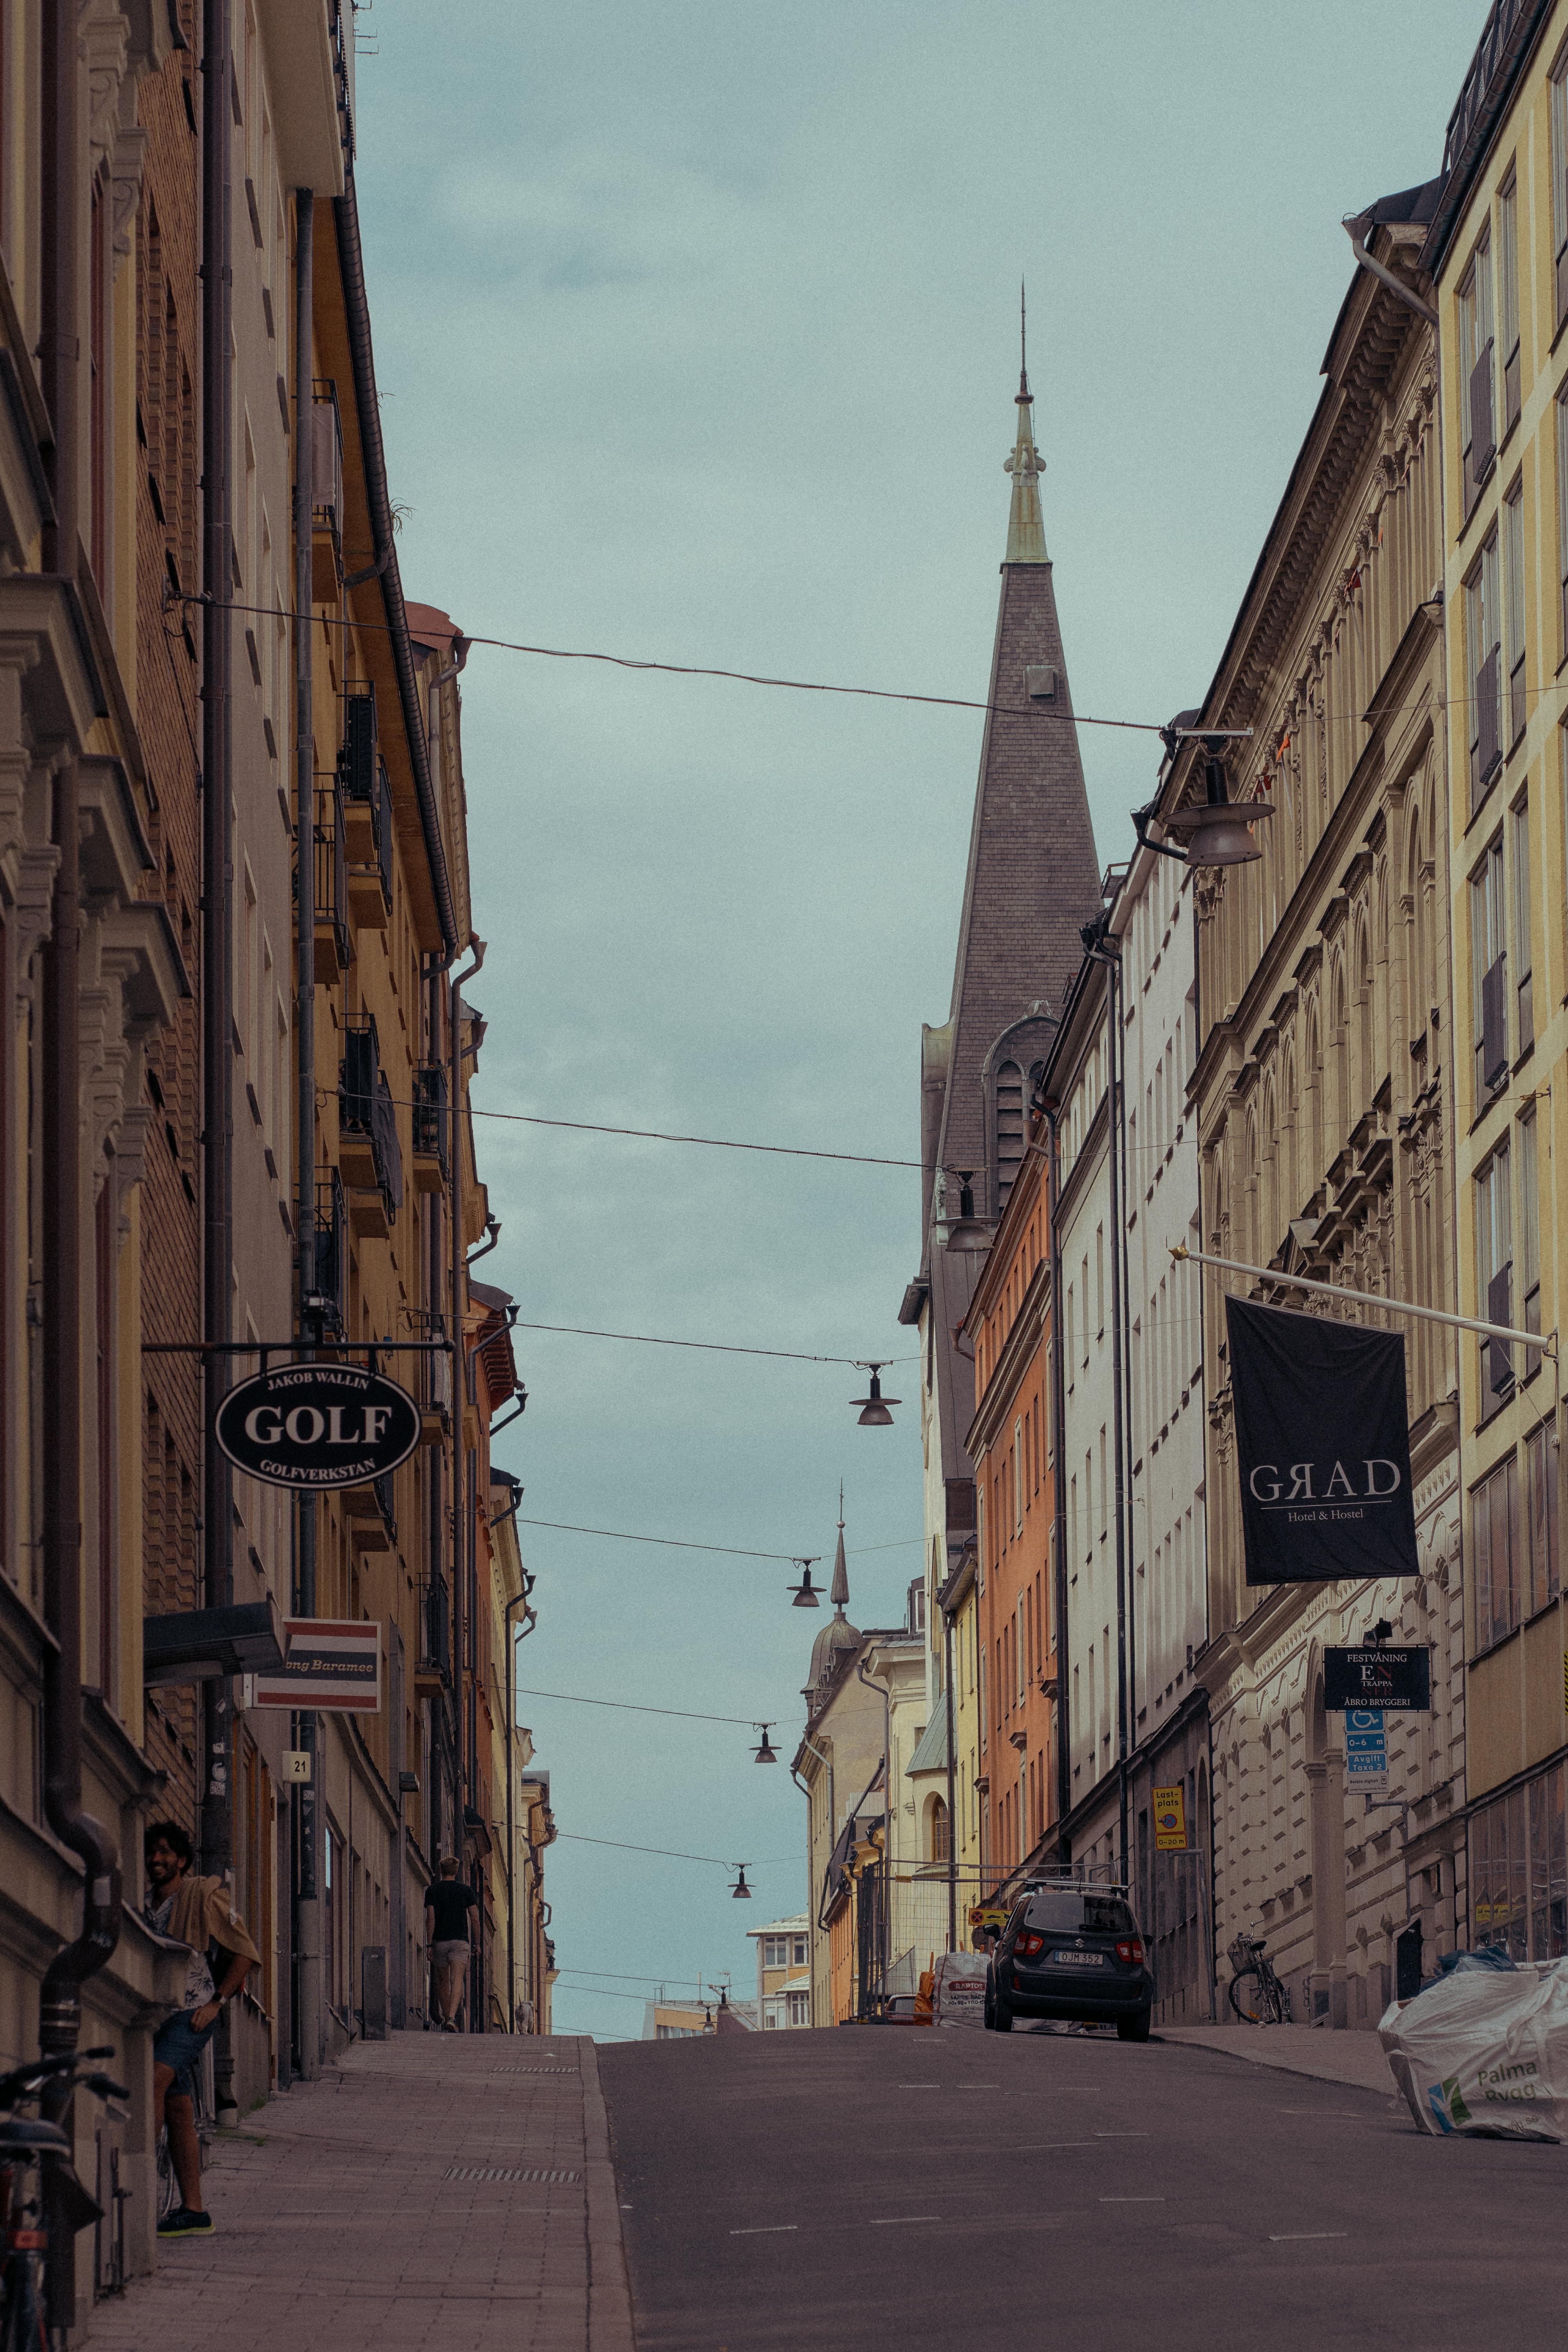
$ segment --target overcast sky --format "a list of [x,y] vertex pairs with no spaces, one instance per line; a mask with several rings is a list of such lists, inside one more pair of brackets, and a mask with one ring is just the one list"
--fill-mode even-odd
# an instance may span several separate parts
[[[360,15],[358,186],[405,586],[473,632],[565,647],[972,698],[984,696],[1005,527],[1020,277],[1026,277],[1046,526],[1076,708],[1157,722],[1203,696],[1321,387],[1319,367],[1352,268],[1341,215],[1437,171],[1445,125],[1486,11],[1472,0],[1320,0],[1309,10],[1221,0],[963,5],[516,5],[381,0]],[[489,1108],[916,1159],[920,1023],[947,1018],[980,715],[650,676],[478,649],[464,676],[465,751],[488,1034],[476,1100]],[[641,1976],[755,1983],[745,1928],[805,1907],[805,1803],[788,1776],[815,1616],[788,1606],[788,1567],[522,1528],[541,1619],[520,1654],[520,1682],[547,1690],[773,1720],[783,1763],[759,1769],[737,1727],[523,1698],[562,1832],[748,1863],[758,1899],[732,1904],[721,1869],[563,1841],[549,1854],[560,2030],[637,2033]],[[483,1267],[531,1319],[852,1357],[907,1355],[895,1311],[919,1256],[915,1175],[481,1122],[478,1148],[504,1237]],[[859,1431],[851,1370],[519,1332],[529,1410],[497,1449],[526,1484],[525,1516],[771,1551],[830,1554],[842,1477],[856,1623],[895,1623],[921,1555],[915,1367],[889,1373],[897,1428]],[[1084,729],[1081,746],[1102,863],[1123,855],[1155,767],[1153,738]]]

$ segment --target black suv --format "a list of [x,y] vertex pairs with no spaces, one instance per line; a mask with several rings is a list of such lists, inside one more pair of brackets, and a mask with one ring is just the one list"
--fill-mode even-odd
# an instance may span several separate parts
[[1010,2032],[1016,2016],[1116,2025],[1121,2039],[1140,2042],[1149,2039],[1154,1986],[1137,1923],[1121,1890],[1073,1885],[1031,1887],[1016,1906],[994,1955],[987,1977],[984,2024],[993,2031]]

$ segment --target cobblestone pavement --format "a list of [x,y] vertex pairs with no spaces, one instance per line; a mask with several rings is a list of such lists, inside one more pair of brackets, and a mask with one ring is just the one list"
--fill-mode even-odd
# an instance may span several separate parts
[[588,2040],[396,2033],[387,2042],[354,2045],[321,2080],[277,2096],[214,2146],[203,2189],[217,2235],[161,2246],[158,2273],[95,2308],[84,2339],[93,2352],[413,2352],[427,2347],[458,2352],[633,2352],[618,2208],[594,2043]]

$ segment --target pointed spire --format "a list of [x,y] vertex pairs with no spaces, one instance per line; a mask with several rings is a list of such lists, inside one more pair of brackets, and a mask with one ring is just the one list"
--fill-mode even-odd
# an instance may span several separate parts
[[843,1486],[841,1481],[837,1537],[830,1596],[839,1616],[843,1615],[849,1598],[844,1537],[843,1501]]
[[1018,412],[1016,440],[1004,468],[1012,477],[1012,494],[1005,558],[1007,563],[1044,562],[1047,561],[1038,486],[1043,468],[1033,440],[1032,399],[1026,373],[1026,315],[1024,286],[1021,280],[1020,299],[1021,368],[1020,387],[1016,403]]

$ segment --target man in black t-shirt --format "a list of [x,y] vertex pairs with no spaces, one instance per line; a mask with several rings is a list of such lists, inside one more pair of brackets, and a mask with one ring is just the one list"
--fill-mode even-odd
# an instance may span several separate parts
[[425,1934],[435,1971],[435,1990],[439,2031],[457,2032],[456,2016],[464,2000],[470,1951],[479,1933],[478,1897],[472,1889],[458,1879],[458,1861],[449,1854],[441,1860],[439,1879],[426,1889]]

